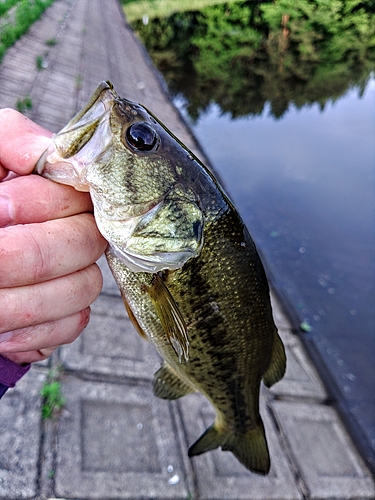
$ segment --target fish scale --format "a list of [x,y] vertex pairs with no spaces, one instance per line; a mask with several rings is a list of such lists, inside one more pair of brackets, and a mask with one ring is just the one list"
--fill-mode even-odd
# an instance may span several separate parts
[[210,171],[159,121],[146,108],[118,96],[109,82],[102,82],[89,102],[54,139],[53,145],[45,152],[35,171],[54,181],[69,184],[81,190],[89,190],[93,201],[95,218],[99,229],[108,241],[107,260],[121,292],[127,311],[139,334],[154,345],[165,361],[154,377],[153,386],[155,395],[167,399],[176,399],[198,390],[210,401],[216,411],[216,420],[189,449],[189,455],[194,456],[219,447],[232,452],[250,471],[267,474],[270,466],[269,452],[259,408],[259,396],[261,380],[269,387],[283,376],[286,362],[284,349],[273,320],[267,279],[255,246],[240,216]]

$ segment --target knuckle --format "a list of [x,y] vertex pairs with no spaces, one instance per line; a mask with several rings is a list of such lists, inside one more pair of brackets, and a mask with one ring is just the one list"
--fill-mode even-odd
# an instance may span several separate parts
[[0,332],[24,329],[38,324],[46,313],[43,297],[38,287],[30,286],[31,287],[12,288],[0,289],[0,317],[1,319]]
[[34,231],[30,231],[29,238],[29,246],[27,250],[27,256],[29,260],[29,264],[32,271],[34,282],[38,282],[42,279],[48,274],[50,269],[49,246],[44,235],[42,231],[35,231],[36,227],[33,227]]
[[79,312],[79,322],[76,336],[73,340],[78,337],[81,332],[86,328],[90,320],[90,316],[91,312],[90,306]]
[[81,328],[80,332],[81,331],[86,328],[90,320],[91,313],[91,309],[89,306],[80,312],[80,323],[79,328]]
[[90,307],[87,307],[75,315],[76,328],[70,328],[67,336],[63,340],[62,344],[69,344],[75,341],[86,327],[88,325],[90,318]]
[[52,347],[50,348],[45,348],[37,350],[37,352],[40,356],[40,361],[44,360],[50,357],[54,351],[55,351],[56,347]]
[[85,288],[90,295],[92,299],[90,303],[96,299],[100,292],[102,288],[103,284],[103,279],[101,271],[98,265],[95,263],[88,266],[85,270],[85,279],[86,283],[84,285]]

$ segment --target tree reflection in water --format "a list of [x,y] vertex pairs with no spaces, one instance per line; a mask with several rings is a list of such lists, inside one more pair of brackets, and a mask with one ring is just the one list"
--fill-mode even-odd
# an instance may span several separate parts
[[373,20],[375,4],[370,1],[279,0],[273,3],[255,3],[251,1],[232,2],[210,6],[198,11],[176,13],[167,18],[154,19],[145,24],[140,19],[132,25],[145,44],[154,61],[165,77],[172,93],[185,96],[188,113],[195,120],[213,103],[218,104],[223,113],[229,113],[233,118],[249,115],[261,115],[266,103],[270,103],[270,113],[276,118],[281,118],[292,104],[297,108],[317,102],[323,109],[328,100],[335,100],[351,88],[355,87],[362,93],[375,66],[375,24]]

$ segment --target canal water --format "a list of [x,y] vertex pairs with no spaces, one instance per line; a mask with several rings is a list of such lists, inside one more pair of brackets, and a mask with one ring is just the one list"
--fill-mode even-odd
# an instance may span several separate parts
[[[198,140],[246,223],[263,258],[271,283],[289,310],[296,330],[303,339],[369,461],[375,466],[375,227],[374,161],[375,157],[375,101],[374,56],[366,56],[369,45],[365,40],[355,56],[344,50],[337,56],[337,51],[355,35],[355,29],[345,25],[345,11],[341,20],[346,27],[346,33],[335,39],[326,31],[326,45],[322,42],[325,26],[320,15],[317,32],[301,28],[301,16],[269,6],[259,10],[248,2],[234,2],[227,5],[208,7],[199,13],[179,13],[167,19],[140,20],[133,25],[168,82],[176,104],[190,124]],[[304,1],[294,3],[301,8],[312,2]],[[351,16],[363,16],[368,13],[356,10]]]

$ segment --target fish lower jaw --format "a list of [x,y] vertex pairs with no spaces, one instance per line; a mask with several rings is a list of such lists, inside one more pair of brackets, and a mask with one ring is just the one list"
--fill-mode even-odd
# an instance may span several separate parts
[[63,158],[57,153],[53,144],[41,155],[35,167],[33,172],[59,184],[69,185],[73,187],[78,191],[89,192],[89,184],[78,175],[77,171],[84,171],[84,166],[80,165],[78,169],[75,161],[70,161]]

